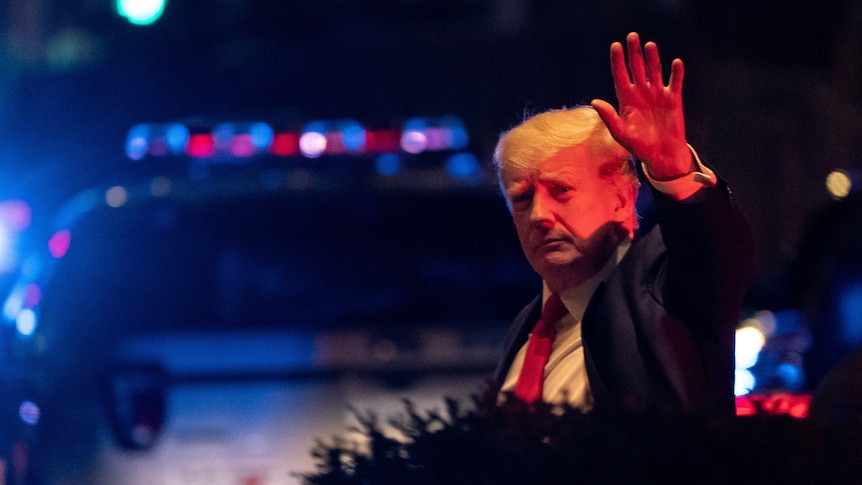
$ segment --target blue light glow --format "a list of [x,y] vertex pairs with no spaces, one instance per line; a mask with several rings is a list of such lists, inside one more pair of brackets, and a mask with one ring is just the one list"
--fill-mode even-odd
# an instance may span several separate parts
[[237,131],[234,123],[222,123],[213,127],[211,134],[212,134],[212,138],[217,147],[224,149],[230,145],[231,141],[236,134]]
[[441,125],[445,127],[450,131],[451,143],[450,149],[458,150],[463,149],[469,144],[469,137],[466,129],[460,119],[454,116],[446,116],[441,119]]
[[188,128],[181,123],[171,123],[169,124],[139,124],[132,127],[127,134],[126,145],[126,156],[133,160],[140,160],[148,155],[162,156],[170,153],[176,155],[182,154],[188,142],[190,135]]
[[469,179],[477,177],[480,173],[480,165],[476,156],[471,153],[457,153],[448,158],[446,162],[446,170],[451,176],[457,179]]
[[229,122],[216,125],[211,132],[217,150],[239,158],[249,157],[268,150],[273,141],[274,131],[270,125],[264,122],[252,122],[238,123]]
[[24,260],[20,265],[19,272],[21,279],[33,281],[35,279],[41,274],[45,265],[45,259],[38,253],[33,253]]
[[18,287],[13,291],[11,292],[4,303],[3,314],[7,321],[14,321],[17,315],[23,307],[25,291],[23,287]]
[[364,150],[366,145],[366,131],[358,122],[352,121],[346,121],[341,129],[341,134],[344,145],[347,150],[351,152],[360,152]]
[[391,176],[395,175],[401,171],[401,158],[395,154],[382,154],[375,160],[375,167],[378,174],[385,176]]
[[150,133],[149,127],[146,125],[140,124],[132,127],[127,134],[126,147],[126,153],[129,158],[133,160],[139,160],[146,156],[148,150]]
[[14,249],[13,238],[5,224],[0,224],[0,272],[5,272],[13,270],[15,268],[16,260]]
[[167,125],[165,132],[165,137],[170,148],[173,154],[182,154],[189,139],[190,133],[187,127],[178,123]]
[[839,298],[840,332],[843,341],[853,346],[859,345],[862,341],[862,282],[857,282],[842,289]]
[[318,120],[314,121],[309,121],[303,128],[303,133],[313,132],[321,134],[325,134],[327,126],[326,122]]
[[274,137],[274,130],[270,125],[264,122],[254,122],[248,128],[248,134],[250,135],[251,141],[253,146],[260,151],[268,149],[272,142]]
[[41,413],[40,408],[34,403],[30,401],[23,401],[19,407],[19,417],[21,420],[23,422],[30,425],[36,425],[39,421]]
[[428,122],[424,118],[417,117],[406,120],[402,128],[402,131],[425,131],[428,127]]
[[805,380],[805,375],[800,366],[789,363],[781,363],[776,369],[776,373],[781,380],[786,388],[793,390],[801,389]]

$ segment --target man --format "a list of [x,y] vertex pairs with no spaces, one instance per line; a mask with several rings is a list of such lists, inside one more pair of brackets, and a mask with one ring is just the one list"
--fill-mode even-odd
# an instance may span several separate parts
[[[621,43],[611,45],[611,67],[620,111],[603,100],[593,100],[591,105],[541,113],[502,135],[494,157],[500,179],[525,256],[543,280],[543,292],[518,315],[507,338],[505,353],[495,374],[504,396],[569,404],[582,411],[733,414],[734,336],[742,299],[753,272],[753,245],[750,232],[725,183],[703,164],[686,140],[681,94],[684,69],[682,61],[675,58],[667,86],[664,82],[657,46],[650,41],[642,47],[638,34],[627,36],[628,63]],[[658,226],[643,237],[636,235],[635,203],[639,184],[632,157],[640,161],[655,199]],[[548,317],[553,323],[537,326],[542,304],[551,299],[562,314]]]

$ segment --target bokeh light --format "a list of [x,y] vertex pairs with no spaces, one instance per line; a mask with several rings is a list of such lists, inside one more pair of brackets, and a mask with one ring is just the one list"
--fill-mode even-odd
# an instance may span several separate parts
[[766,340],[762,332],[758,329],[754,327],[742,327],[736,331],[735,342],[735,360],[737,369],[747,369],[753,367],[756,363],[760,352]]
[[273,155],[287,157],[297,155],[299,152],[299,136],[293,133],[288,133],[280,133],[274,134],[272,143],[270,150]]
[[105,200],[108,206],[115,208],[123,206],[128,200],[128,191],[124,187],[120,186],[113,186],[106,191]]
[[415,154],[421,153],[426,150],[428,139],[424,130],[413,128],[407,128],[402,134],[400,143],[402,150],[408,153]]
[[172,188],[172,184],[170,179],[164,176],[160,176],[155,178],[151,181],[150,188],[150,192],[153,196],[158,197],[164,197],[170,194]]
[[327,145],[327,140],[325,134],[317,131],[307,131],[301,135],[299,142],[299,147],[302,154],[308,158],[318,158],[326,151]]
[[25,308],[18,312],[15,318],[16,329],[19,334],[26,337],[30,336],[35,332],[37,325],[37,317],[35,311],[29,308]]
[[166,0],[117,0],[116,5],[118,14],[125,18],[131,23],[135,25],[148,25],[153,23],[161,17],[165,8]]
[[839,291],[838,300],[839,329],[841,340],[853,346],[862,345],[862,281],[847,285]]
[[477,180],[480,174],[480,164],[478,159],[474,154],[465,152],[463,153],[457,153],[448,158],[445,165],[447,172],[452,177],[461,180]]
[[49,238],[48,245],[49,253],[55,258],[62,258],[69,249],[71,241],[71,232],[67,229],[62,229],[57,231]]
[[401,158],[395,154],[382,154],[376,158],[375,165],[376,170],[379,175],[387,176],[391,176],[395,175],[401,171]]
[[829,194],[836,199],[843,199],[851,192],[852,186],[852,181],[849,175],[842,170],[835,170],[827,175],[826,182],[826,187]]
[[23,401],[19,407],[19,417],[21,421],[29,425],[34,425],[38,424],[41,414],[40,407],[31,401]]
[[736,396],[742,396],[751,392],[754,388],[756,384],[756,379],[752,372],[746,369],[737,369],[735,372],[735,379],[734,392]]

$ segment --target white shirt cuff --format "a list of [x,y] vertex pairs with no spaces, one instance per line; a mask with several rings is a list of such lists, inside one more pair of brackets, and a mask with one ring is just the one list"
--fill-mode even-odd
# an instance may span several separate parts
[[698,170],[667,181],[658,181],[652,178],[645,166],[642,162],[642,167],[648,181],[659,191],[678,201],[684,200],[693,195],[702,188],[715,186],[717,182],[717,178],[714,172],[703,164],[700,158],[691,145],[688,145],[696,163]]

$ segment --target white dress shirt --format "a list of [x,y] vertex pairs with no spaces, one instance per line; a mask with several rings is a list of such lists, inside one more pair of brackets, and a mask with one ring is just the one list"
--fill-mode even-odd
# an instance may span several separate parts
[[[569,313],[556,322],[557,333],[548,362],[545,367],[543,393],[543,400],[550,403],[559,404],[566,402],[575,408],[585,412],[592,410],[593,401],[586,372],[581,334],[581,323],[586,307],[597,287],[608,278],[630,247],[632,240],[626,239],[618,247],[615,253],[598,273],[582,284],[564,291],[559,296]],[[515,357],[501,388],[503,392],[513,391],[524,362],[527,347],[526,342]],[[543,305],[551,293],[544,282],[542,299]]]

